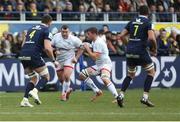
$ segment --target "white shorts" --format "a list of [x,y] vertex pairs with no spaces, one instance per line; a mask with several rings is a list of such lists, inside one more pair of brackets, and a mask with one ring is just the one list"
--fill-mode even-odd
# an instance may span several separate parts
[[100,75],[102,70],[106,70],[107,71],[110,73],[111,73],[112,67],[112,65],[110,64],[104,64],[100,66],[94,65],[90,67],[95,71],[90,74],[91,75]]
[[71,58],[62,62],[58,61],[60,65],[61,66],[57,69],[55,70],[58,71],[62,70],[66,67],[68,67],[74,69],[75,64],[73,62],[72,64],[72,59],[74,58]]

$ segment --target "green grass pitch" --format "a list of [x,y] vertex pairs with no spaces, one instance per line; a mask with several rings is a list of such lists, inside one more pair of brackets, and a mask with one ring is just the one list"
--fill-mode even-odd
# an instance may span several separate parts
[[[121,121],[125,120],[132,121],[130,120],[142,121],[147,120],[154,121],[163,120],[161,121],[168,120],[176,120],[176,121],[180,120],[180,89],[152,89],[150,96],[151,99],[156,106],[154,108],[150,108],[146,107],[139,102],[142,94],[142,89],[135,89],[131,90],[128,90],[125,97],[125,107],[123,108],[118,107],[117,105],[112,103],[113,97],[108,91],[104,90],[104,95],[94,102],[90,102],[90,98],[93,94],[92,91],[84,91],[86,92],[77,91],[73,92],[69,101],[65,102],[59,101],[59,92],[40,92],[39,94],[42,101],[42,105],[35,105],[34,108],[24,108],[19,106],[20,102],[22,98],[23,94],[22,92],[17,93],[0,93],[0,121],[8,120],[9,121],[13,120],[20,121],[20,120],[27,121],[39,120],[46,121],[57,121],[55,120],[62,121],[87,121],[91,120],[98,121],[102,120],[103,121],[116,121],[114,120]],[[32,99],[29,101],[34,104]]]

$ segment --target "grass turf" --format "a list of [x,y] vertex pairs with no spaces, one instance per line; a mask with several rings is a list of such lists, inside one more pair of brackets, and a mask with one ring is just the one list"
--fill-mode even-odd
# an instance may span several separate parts
[[[147,120],[154,121],[163,120],[161,121],[168,120],[176,120],[176,121],[180,120],[180,89],[152,89],[150,96],[151,100],[156,106],[153,108],[149,108],[139,103],[142,94],[142,90],[136,89],[128,90],[125,97],[125,107],[123,108],[118,107],[117,105],[112,103],[113,97],[108,91],[104,90],[104,93],[102,97],[98,99],[94,102],[90,102],[90,98],[93,94],[92,91],[84,91],[86,92],[77,91],[73,92],[69,101],[65,102],[59,101],[59,92],[40,92],[39,94],[42,101],[42,105],[35,105],[34,108],[24,108],[19,106],[21,100],[24,93],[0,93],[0,121],[8,120],[9,121],[13,120],[20,121],[20,120],[27,121],[39,120],[46,121],[74,121],[72,120],[81,121],[87,121],[91,120],[96,121],[102,120],[103,121],[120,121],[127,120],[129,121],[134,120],[138,121],[143,120],[141,121]],[[30,102],[34,104],[31,97]]]

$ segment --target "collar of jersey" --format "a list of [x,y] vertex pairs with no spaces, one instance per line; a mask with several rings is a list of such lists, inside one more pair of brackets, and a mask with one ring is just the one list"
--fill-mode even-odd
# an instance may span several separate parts
[[48,27],[46,24],[42,23],[40,24],[47,27]]
[[141,17],[148,18],[148,17],[143,15],[139,15],[139,17]]

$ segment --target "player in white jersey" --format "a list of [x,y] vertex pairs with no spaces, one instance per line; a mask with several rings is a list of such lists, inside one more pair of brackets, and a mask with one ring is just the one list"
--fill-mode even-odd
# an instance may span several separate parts
[[56,51],[56,60],[59,62],[60,66],[61,67],[57,68],[57,73],[58,77],[62,84],[62,89],[61,100],[66,101],[69,97],[70,92],[71,94],[72,88],[70,88],[70,77],[74,69],[75,62],[77,62],[77,60],[75,56],[75,51],[79,49],[79,51],[82,44],[82,41],[78,38],[77,37],[70,34],[69,28],[67,25],[63,25],[61,28],[61,32],[55,34],[52,40],[52,45],[55,47]]
[[87,29],[86,33],[89,40],[92,40],[92,50],[91,50],[89,45],[88,44],[84,44],[84,47],[87,52],[92,59],[95,60],[95,65],[82,70],[80,74],[80,79],[85,81],[86,84],[94,91],[96,95],[92,98],[92,101],[94,101],[97,97],[102,95],[102,91],[96,86],[90,77],[90,76],[95,75],[100,75],[101,78],[105,85],[108,89],[113,95],[116,99],[118,98],[118,94],[114,85],[111,81],[110,78],[112,67],[112,65],[111,60],[109,56],[109,52],[106,44],[98,35],[97,28],[93,27]]

